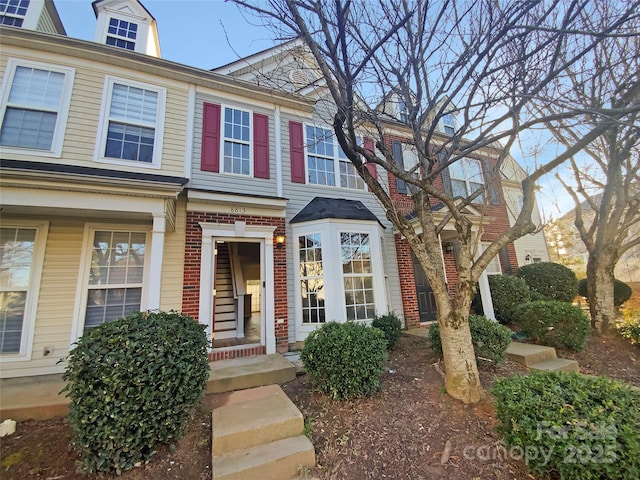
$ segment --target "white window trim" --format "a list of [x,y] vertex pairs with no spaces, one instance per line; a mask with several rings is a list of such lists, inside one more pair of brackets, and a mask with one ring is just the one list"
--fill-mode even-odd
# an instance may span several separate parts
[[3,153],[15,153],[22,154],[27,153],[33,156],[51,157],[60,158],[65,134],[75,75],[75,70],[74,68],[14,58],[9,58],[7,64],[1,89],[2,95],[0,101],[0,129],[4,120],[10,92],[13,82],[16,70],[19,66],[57,72],[65,75],[64,83],[58,107],[55,128],[51,148],[47,150],[35,149],[24,147],[1,146]]
[[148,291],[148,278],[150,266],[151,252],[151,228],[147,226],[128,225],[124,224],[94,223],[86,223],[84,229],[82,250],[80,260],[80,273],[78,277],[78,282],[76,290],[74,313],[70,342],[71,346],[83,335],[86,310],[86,306],[88,295],[89,277],[93,248],[93,239],[96,231],[138,232],[146,234],[145,243],[145,258],[142,284],[141,303],[140,310],[146,310]]
[[0,355],[2,363],[8,362],[25,361],[31,360],[39,296],[49,225],[48,221],[35,222],[19,220],[3,220],[2,226],[10,228],[36,228],[35,242],[28,288],[26,298],[20,349],[19,354],[4,354]]
[[[484,271],[489,275],[500,275],[503,273],[503,269],[500,257],[500,254],[496,254],[491,260]],[[491,242],[480,242],[479,247],[479,251],[478,256],[482,254],[491,244]],[[500,272],[491,272],[487,269],[496,259]]]
[[[111,36],[116,39],[119,39],[131,42],[134,44],[133,50],[125,49],[122,50],[139,51],[138,45],[141,27],[140,20],[138,19],[122,18],[116,15],[112,15],[107,18],[104,31],[104,38],[102,43],[107,44],[107,38]],[[112,19],[126,22],[130,24],[135,24],[138,28],[136,32],[136,38],[133,40],[127,37],[123,37],[119,35],[114,35],[109,33],[110,22]],[[123,48],[115,46],[113,47],[119,48]]]
[[[303,133],[305,169],[305,184],[311,185],[323,188],[334,188],[354,192],[367,192],[368,188],[363,179],[364,189],[344,187],[341,185],[340,170],[340,162],[345,160],[352,165],[353,165],[349,159],[341,159],[338,152],[340,147],[332,127],[313,123],[303,123]],[[335,185],[331,185],[312,183],[309,180],[309,167],[308,158],[310,153],[308,149],[307,127],[321,128],[330,131],[334,148],[336,154],[332,157],[334,165],[334,175]],[[358,138],[363,139],[364,137],[360,135]],[[322,157],[326,159],[330,157]]]
[[346,322],[346,308],[344,294],[344,284],[340,258],[340,234],[345,233],[364,233],[369,235],[371,250],[375,307],[376,314],[385,314],[388,310],[384,264],[384,255],[381,242],[382,232],[380,226],[374,222],[355,222],[353,220],[325,219],[292,225],[292,237],[294,244],[293,267],[294,295],[294,319],[296,341],[303,341],[310,333],[324,324],[302,324],[302,301],[300,284],[301,278],[300,274],[299,237],[312,234],[320,234],[322,247],[323,269],[323,276],[325,292],[325,297],[332,301],[325,303],[325,323],[333,321]]
[[[132,166],[149,169],[161,169],[161,163],[165,120],[166,98],[166,88],[117,77],[106,75],[104,83],[96,146],[94,153],[94,161],[101,163],[106,163],[111,165]],[[113,88],[116,83],[152,91],[155,91],[158,95],[157,114],[156,122],[153,127],[155,130],[153,160],[151,163],[107,157],[104,154],[106,148],[106,144],[109,124],[110,119],[109,114],[111,103]],[[136,122],[136,126],[151,127],[151,125]]]
[[[221,174],[234,176],[244,178],[252,178],[254,175],[254,125],[253,116],[254,112],[251,110],[227,104],[221,104],[220,113],[220,167],[219,169]],[[249,145],[249,173],[246,175],[240,173],[228,172],[224,170],[224,144],[228,137],[225,137],[225,112],[226,108],[243,112],[247,112],[249,115],[249,139],[247,144]],[[246,144],[243,141],[231,138],[227,140],[235,143]]]

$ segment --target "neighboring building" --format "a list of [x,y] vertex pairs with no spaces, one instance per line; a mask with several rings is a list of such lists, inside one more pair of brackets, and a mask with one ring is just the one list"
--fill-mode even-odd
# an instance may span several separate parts
[[[554,228],[547,234],[555,238],[549,240],[558,245],[551,250],[553,261],[559,261],[576,272],[579,277],[585,277],[588,258],[588,252],[574,224],[575,220],[575,207],[552,223]],[[640,245],[626,251],[617,263],[614,272],[615,278],[625,282],[640,282]],[[585,227],[588,229],[593,222],[595,213],[586,201],[581,204],[582,216]],[[630,229],[629,238],[637,238],[640,234],[640,224],[637,224]],[[593,196],[594,203],[599,206],[601,199],[601,194]]]
[[[501,180],[503,189],[503,193],[509,217],[509,225],[513,225],[518,215],[522,208],[523,202],[522,181],[526,177],[526,173],[518,163],[509,155],[505,159],[501,168]],[[549,262],[550,258],[543,228],[543,222],[536,202],[533,208],[531,220],[539,228],[535,233],[524,236],[514,241],[515,250],[517,258],[518,265],[525,265],[530,263],[543,262]]]

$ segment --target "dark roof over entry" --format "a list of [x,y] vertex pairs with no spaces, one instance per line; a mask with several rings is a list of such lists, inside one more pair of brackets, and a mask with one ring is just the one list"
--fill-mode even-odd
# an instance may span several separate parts
[[353,200],[326,198],[320,197],[316,197],[296,215],[293,218],[289,223],[299,223],[324,219],[341,219],[367,221],[375,221],[380,223],[378,219],[361,201]]

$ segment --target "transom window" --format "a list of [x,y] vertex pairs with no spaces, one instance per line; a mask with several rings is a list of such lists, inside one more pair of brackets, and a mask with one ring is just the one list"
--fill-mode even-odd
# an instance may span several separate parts
[[231,173],[243,175],[249,175],[251,170],[250,151],[251,125],[250,119],[251,117],[248,111],[225,107],[224,112],[224,123],[223,162],[223,171],[227,173]]
[[[482,166],[480,160],[467,158],[462,158],[449,166],[449,173],[451,182],[453,197],[457,196],[466,198],[479,189],[484,188],[484,180],[482,170]],[[484,192],[474,199],[474,203],[482,203],[486,200]]]
[[307,157],[307,167],[308,183],[329,186],[336,186],[336,175],[339,179],[341,188],[346,188],[365,190],[365,184],[352,163],[347,157],[334,136],[332,130],[313,126],[306,126]]
[[133,232],[98,230],[93,233],[93,241],[89,274],[87,300],[85,311],[84,332],[90,328],[140,310],[143,284],[147,234],[143,232]]
[[22,27],[27,11],[29,4],[29,0],[0,0],[0,24],[5,25],[18,27]]
[[27,298],[31,276],[36,235],[36,228],[0,228],[0,354],[18,354],[21,348]]
[[371,250],[368,233],[352,233],[344,232],[340,234],[342,266],[346,312],[347,321],[369,320],[375,317],[375,309],[373,279],[373,274],[371,262]]
[[68,83],[73,77],[73,69],[58,68],[10,60],[8,64],[3,103],[2,125],[0,129],[0,145],[7,147],[15,147],[36,150],[51,154],[57,154],[61,151],[62,138],[70,97]]
[[310,324],[325,323],[324,273],[323,268],[321,234],[299,236],[300,276],[302,303],[302,322]]
[[138,25],[134,23],[114,18],[111,18],[109,22],[108,31],[106,39],[106,44],[129,50],[135,50],[135,41],[137,37]]
[[159,164],[162,136],[161,130],[164,111],[164,89],[152,87],[140,84],[131,84],[108,78],[107,82],[106,117],[103,124],[104,146],[99,158],[116,159],[137,162],[141,164]]

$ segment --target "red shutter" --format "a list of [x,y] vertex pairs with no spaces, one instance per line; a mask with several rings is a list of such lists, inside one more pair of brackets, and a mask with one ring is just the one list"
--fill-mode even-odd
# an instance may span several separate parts
[[[374,142],[372,138],[366,137],[363,139],[364,149],[369,151],[375,154]],[[375,163],[368,163],[365,165],[369,172],[372,176],[377,179],[378,177],[377,171]]]
[[270,178],[269,146],[269,117],[266,115],[255,113],[253,115],[253,141],[254,163],[254,177],[268,179]]
[[299,122],[289,121],[290,152],[291,168],[291,181],[295,183],[305,183],[305,163],[304,152],[303,125]]
[[220,105],[214,104],[204,103],[203,108],[202,146],[201,155],[201,171],[219,172],[220,142]]

